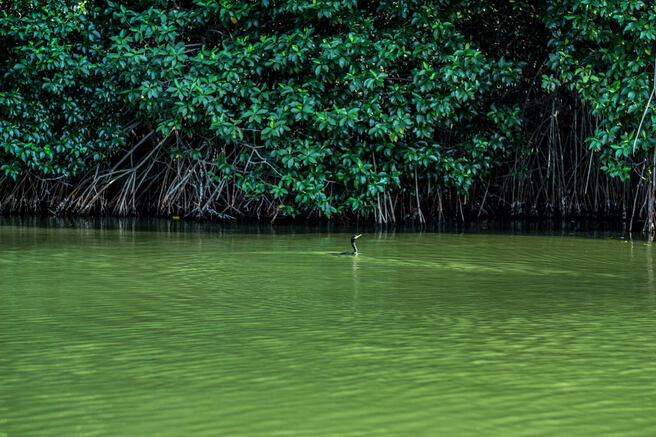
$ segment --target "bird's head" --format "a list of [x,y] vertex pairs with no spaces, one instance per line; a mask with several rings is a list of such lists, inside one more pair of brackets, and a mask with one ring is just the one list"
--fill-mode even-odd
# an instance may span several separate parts
[[356,239],[360,238],[362,234],[356,234],[351,237],[351,241],[355,241]]

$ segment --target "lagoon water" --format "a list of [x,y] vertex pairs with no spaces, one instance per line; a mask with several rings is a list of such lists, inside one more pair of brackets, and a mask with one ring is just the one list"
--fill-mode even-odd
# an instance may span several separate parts
[[349,233],[307,232],[288,227],[285,232],[219,231],[185,232],[114,227],[19,225],[5,222],[0,228],[0,436],[176,436],[185,435],[304,436],[499,435],[656,436],[656,247],[637,241],[558,235],[414,233],[363,233],[359,257],[331,255],[349,249]]

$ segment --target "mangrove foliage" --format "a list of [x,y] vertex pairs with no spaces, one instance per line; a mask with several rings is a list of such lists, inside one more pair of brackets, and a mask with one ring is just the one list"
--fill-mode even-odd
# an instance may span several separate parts
[[656,157],[654,98],[656,8],[650,2],[597,0],[569,1],[272,0],[205,0],[136,2],[28,0],[22,2],[0,1],[0,211],[21,212],[133,214],[137,212],[205,217],[339,217],[384,222],[507,215],[578,216],[601,214],[623,215],[653,221]]

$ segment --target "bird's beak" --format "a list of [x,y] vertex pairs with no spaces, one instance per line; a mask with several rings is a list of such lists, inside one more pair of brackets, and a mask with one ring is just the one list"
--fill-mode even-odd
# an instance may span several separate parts
[[362,234],[358,234],[354,236],[354,239],[356,239],[360,238]]

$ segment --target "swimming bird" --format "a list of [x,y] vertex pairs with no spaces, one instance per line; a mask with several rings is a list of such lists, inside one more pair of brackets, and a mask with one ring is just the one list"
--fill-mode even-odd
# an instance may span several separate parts
[[358,255],[359,252],[355,243],[355,240],[361,237],[362,234],[356,234],[351,237],[351,244],[353,248],[354,251],[352,252],[344,252],[339,255]]

